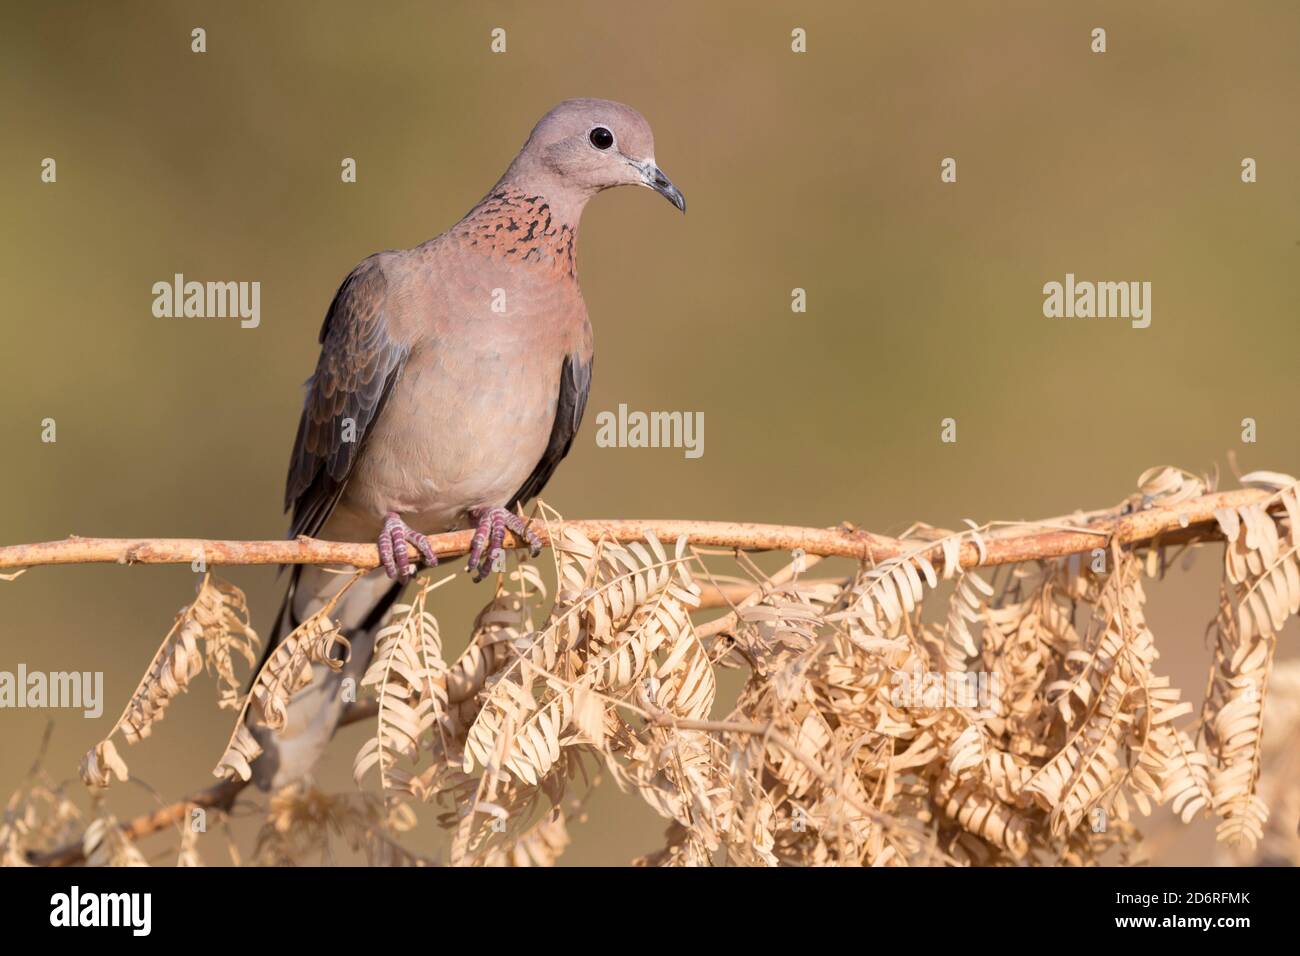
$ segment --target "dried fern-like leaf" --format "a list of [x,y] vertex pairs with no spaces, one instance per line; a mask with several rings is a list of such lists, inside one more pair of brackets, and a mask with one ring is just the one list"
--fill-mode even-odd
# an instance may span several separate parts
[[334,840],[341,836],[352,851],[363,853],[371,865],[402,866],[427,866],[435,863],[402,847],[394,838],[394,834],[408,831],[416,824],[408,806],[389,804],[379,795],[365,793],[334,795],[300,784],[283,788],[272,794],[264,821],[257,836],[255,858],[263,866],[293,866],[305,862],[334,863]]
[[1236,626],[1225,589],[1217,622],[1216,656],[1211,678],[1211,690],[1205,705],[1207,734],[1210,752],[1215,762],[1210,773],[1215,812],[1223,819],[1217,830],[1219,839],[1232,845],[1255,845],[1262,838],[1269,811],[1255,793],[1261,766],[1263,704],[1273,650],[1272,638],[1256,634],[1253,640],[1245,640]]
[[141,852],[123,832],[116,818],[110,814],[94,819],[87,828],[83,838],[86,865],[100,867],[145,867],[149,865]]
[[1158,466],[1147,470],[1138,478],[1138,485],[1141,496],[1141,506],[1147,507],[1157,504],[1164,506],[1176,504],[1205,494],[1208,486],[1206,481],[1181,469],[1169,466]]
[[107,787],[112,775],[125,781],[128,769],[110,740],[118,731],[130,745],[147,738],[156,722],[162,720],[170,703],[187,689],[206,663],[217,677],[219,707],[239,706],[239,680],[234,672],[233,657],[238,654],[251,666],[256,658],[257,637],[248,624],[248,612],[244,596],[238,588],[205,573],[194,601],[181,611],[121,715],[103,740],[84,756],[81,767],[82,778],[90,787]]
[[410,605],[394,606],[388,625],[379,630],[371,663],[360,684],[376,689],[379,706],[376,735],[365,742],[355,758],[353,773],[359,786],[370,768],[377,768],[382,788],[387,792],[419,793],[418,779],[397,766],[399,758],[417,761],[423,736],[446,717],[448,705],[446,665],[442,657],[441,639],[436,619],[426,608],[427,596],[436,586],[426,580]]
[[120,731],[128,743],[136,743],[149,735],[155,722],[162,718],[171,702],[187,689],[192,680],[203,669],[203,656],[198,644],[203,632],[195,611],[203,597],[212,593],[206,577],[201,585],[199,598],[180,614],[132,696],[124,712],[107,736]]
[[33,767],[23,785],[12,793],[0,818],[0,867],[29,867],[28,853],[38,853],[51,847],[67,844],[78,832],[83,813],[63,792],[63,786],[54,784],[41,766],[45,754],[42,749],[42,756]]
[[944,815],[958,824],[969,833],[983,839],[1005,851],[1015,860],[1020,860],[1027,856],[1030,848],[1029,822],[1019,811],[999,801],[990,793],[981,791],[976,785],[960,782],[952,775],[942,774],[935,780],[936,794]]
[[571,842],[563,812],[557,807],[520,837],[507,845],[492,846],[482,857],[481,865],[491,867],[552,867]]
[[210,578],[209,583],[220,595],[221,599],[199,608],[196,614],[204,636],[205,665],[218,679],[218,707],[237,710],[243,703],[241,689],[244,679],[235,673],[234,659],[239,656],[250,669],[256,664],[259,639],[249,623],[249,613],[244,595],[238,588],[217,578]]
[[279,643],[259,672],[241,709],[229,742],[213,772],[214,776],[232,780],[251,780],[251,763],[263,750],[246,723],[248,718],[274,730],[284,730],[288,720],[288,706],[292,696],[312,683],[312,664],[322,664],[336,670],[341,667],[348,651],[348,642],[330,616],[337,601],[358,576],[354,577],[324,606],[305,620]]
[[950,671],[966,671],[968,659],[977,656],[979,651],[969,625],[981,621],[987,600],[993,596],[993,589],[973,569],[958,574],[949,605],[947,619],[943,637],[944,657]]
[[84,755],[80,768],[80,776],[87,786],[99,788],[107,787],[115,776],[120,782],[125,782],[129,776],[128,768],[110,739],[104,739]]

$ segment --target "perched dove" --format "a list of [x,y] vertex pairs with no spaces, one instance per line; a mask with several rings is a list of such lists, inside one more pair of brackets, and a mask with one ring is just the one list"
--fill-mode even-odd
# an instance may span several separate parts
[[[292,508],[291,534],[345,541],[377,541],[384,567],[353,584],[331,612],[352,644],[349,661],[339,672],[318,665],[312,685],[293,699],[284,731],[253,728],[265,751],[254,764],[254,780],[265,789],[294,781],[310,771],[329,742],[345,704],[340,683],[347,677],[359,682],[372,655],[376,630],[412,572],[407,542],[430,564],[437,563],[425,535],[468,527],[476,528],[468,566],[478,581],[497,564],[507,528],[538,545],[516,507],[540,492],[573,442],[586,403],[592,367],[592,332],[576,276],[575,241],[580,216],[588,200],[606,188],[630,184],[648,186],[685,211],[684,197],[656,165],[651,127],[636,110],[607,100],[580,99],[563,102],[543,117],[496,186],[450,230],[409,250],[380,252],[361,261],[338,289],[320,332],[321,354],[307,392],[288,472],[285,509]],[[266,651],[331,598],[349,577],[319,567],[296,566]]]

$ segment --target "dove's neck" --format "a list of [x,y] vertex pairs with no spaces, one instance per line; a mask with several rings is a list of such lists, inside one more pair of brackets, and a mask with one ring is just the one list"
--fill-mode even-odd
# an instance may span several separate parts
[[487,254],[504,256],[522,264],[549,267],[576,280],[576,260],[575,249],[577,226],[585,199],[578,203],[553,200],[540,191],[534,191],[504,179],[454,227],[455,235],[472,247]]

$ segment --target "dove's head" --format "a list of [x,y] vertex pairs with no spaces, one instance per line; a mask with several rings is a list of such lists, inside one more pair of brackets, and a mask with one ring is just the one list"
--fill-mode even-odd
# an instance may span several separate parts
[[652,130],[644,117],[631,107],[611,101],[595,99],[574,99],[561,102],[538,122],[506,177],[520,183],[535,182],[541,189],[570,194],[580,204],[600,190],[622,185],[643,185],[659,193],[684,212],[686,202],[680,191],[656,165]]

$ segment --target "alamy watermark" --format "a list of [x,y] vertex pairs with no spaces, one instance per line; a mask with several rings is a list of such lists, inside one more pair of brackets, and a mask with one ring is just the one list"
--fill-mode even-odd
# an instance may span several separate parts
[[1120,318],[1129,319],[1133,328],[1145,329],[1151,325],[1151,281],[1109,282],[1076,281],[1074,273],[1066,273],[1065,283],[1050,281],[1043,286],[1043,315],[1050,318]]
[[241,328],[257,328],[260,323],[260,281],[248,281],[186,281],[182,274],[177,273],[171,282],[163,281],[155,282],[152,287],[154,298],[152,309],[153,315],[160,318],[228,318],[239,317]]
[[996,673],[955,671],[941,672],[900,671],[892,674],[891,704],[901,709],[964,709],[974,711],[990,711],[994,700],[1000,697],[1000,679]]
[[0,708],[63,708],[82,709],[85,718],[98,718],[103,713],[103,672],[56,672],[28,671],[26,663],[20,663],[16,672],[0,670]]
[[149,936],[151,931],[151,911],[152,897],[150,892],[82,892],[75,883],[69,891],[53,894],[50,899],[51,909],[49,920],[51,926],[65,928],[88,927],[118,927],[131,929],[134,936]]
[[687,459],[700,458],[704,452],[704,416],[703,412],[655,411],[651,412],[629,411],[627,404],[619,404],[617,413],[605,410],[596,416],[597,430],[596,443],[599,447],[642,448],[682,448]]

